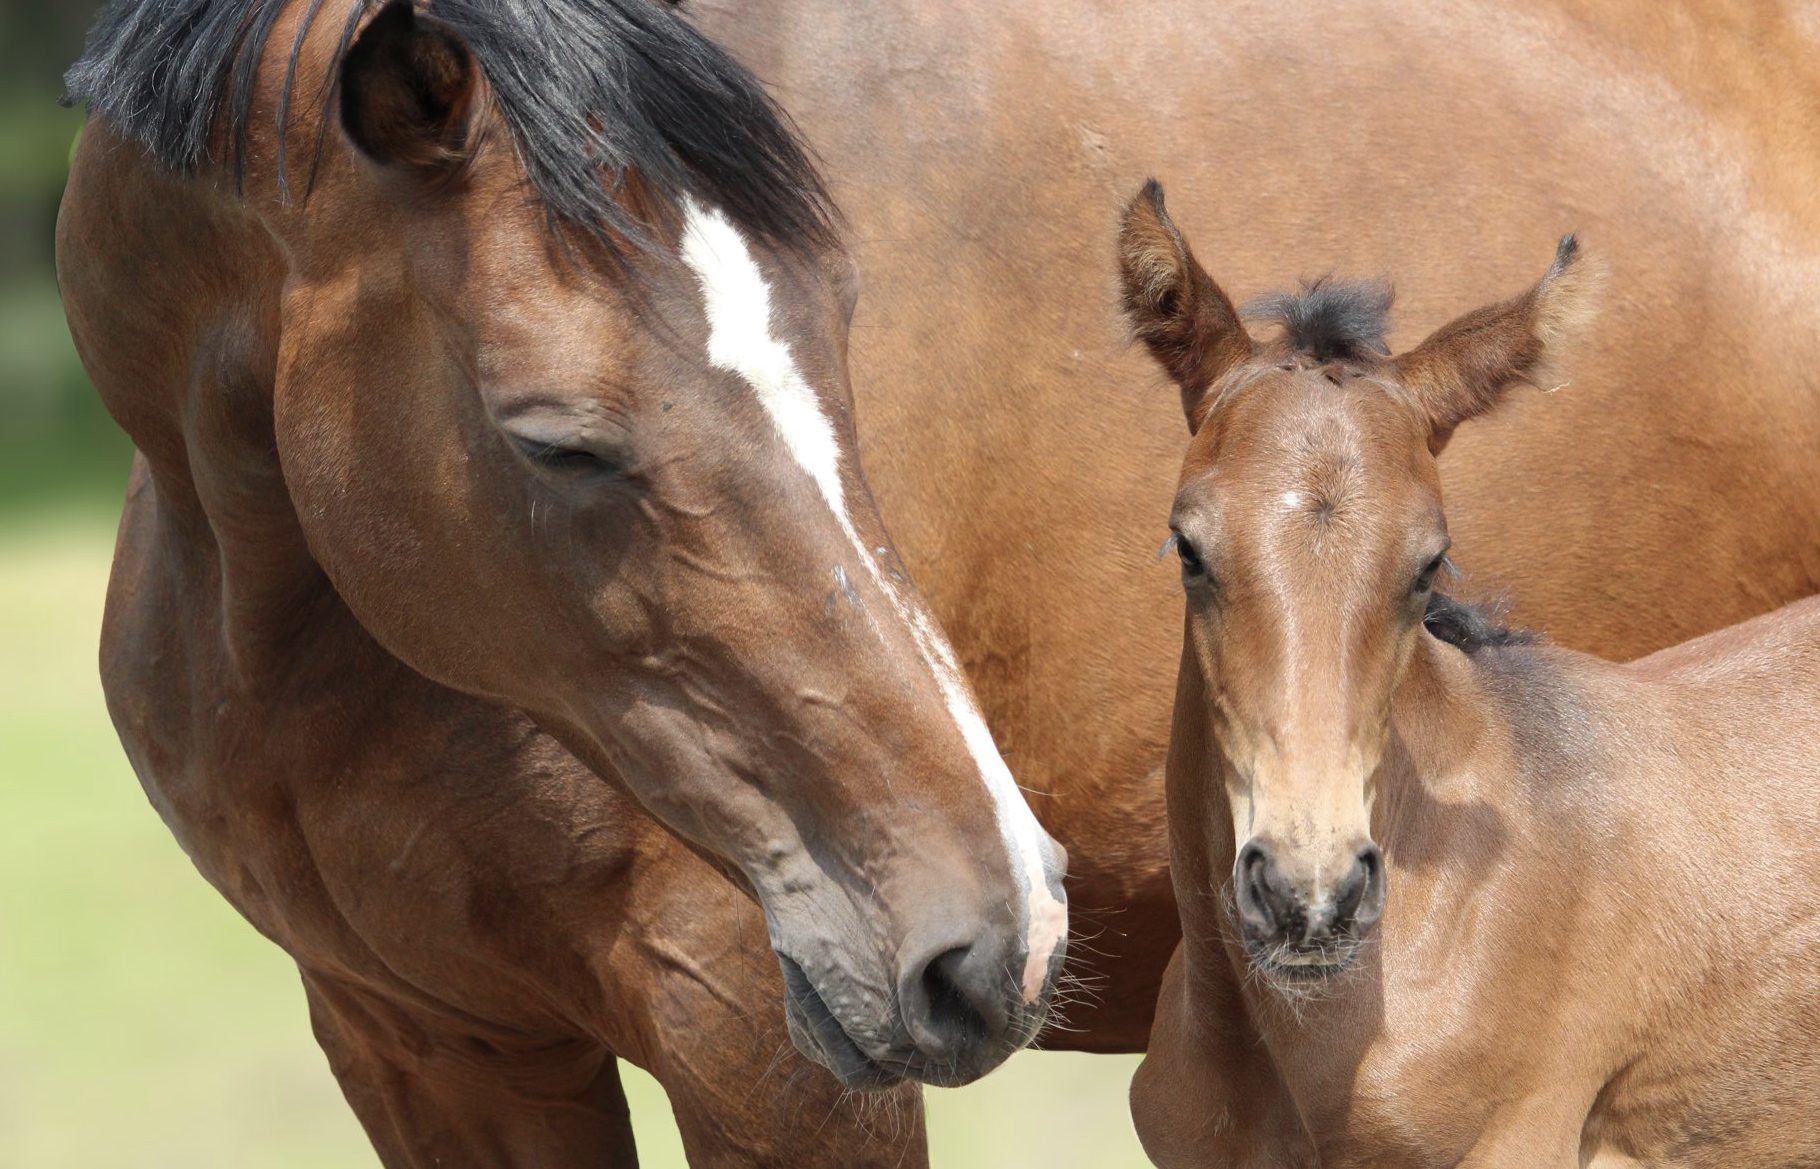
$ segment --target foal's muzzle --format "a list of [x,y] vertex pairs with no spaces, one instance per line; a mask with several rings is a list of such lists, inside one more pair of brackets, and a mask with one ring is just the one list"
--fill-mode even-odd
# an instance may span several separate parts
[[1356,956],[1360,942],[1382,915],[1386,884],[1382,856],[1377,846],[1368,842],[1358,850],[1347,873],[1321,896],[1312,896],[1288,876],[1268,841],[1255,840],[1244,845],[1235,864],[1233,879],[1234,898],[1240,930],[1248,955],[1268,975],[1290,981],[1318,979],[1342,972]]

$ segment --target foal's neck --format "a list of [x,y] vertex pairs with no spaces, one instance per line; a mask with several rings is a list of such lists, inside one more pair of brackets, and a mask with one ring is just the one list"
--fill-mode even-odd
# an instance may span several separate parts
[[[1474,831],[1474,821],[1456,814],[1459,809],[1503,804],[1512,785],[1522,783],[1523,756],[1514,744],[1535,738],[1531,725],[1547,719],[1546,706],[1523,697],[1547,681],[1531,647],[1484,648],[1471,654],[1426,635],[1421,635],[1392,700],[1390,734],[1373,779],[1372,831],[1394,871],[1402,859],[1413,854],[1432,856],[1443,838]],[[1191,886],[1225,888],[1237,850],[1230,806],[1220,788],[1230,767],[1206,716],[1209,697],[1192,652],[1184,654],[1171,741],[1171,793],[1170,813],[1176,865],[1189,865]],[[1206,761],[1217,768],[1217,779],[1208,783]],[[1441,850],[1466,856],[1472,847]]]
[[1511,730],[1510,716],[1500,697],[1510,682],[1511,661],[1503,655],[1528,654],[1523,647],[1487,648],[1470,653],[1426,635],[1421,635],[1391,702],[1391,741],[1379,769],[1380,798],[1391,797],[1407,784],[1444,785]]

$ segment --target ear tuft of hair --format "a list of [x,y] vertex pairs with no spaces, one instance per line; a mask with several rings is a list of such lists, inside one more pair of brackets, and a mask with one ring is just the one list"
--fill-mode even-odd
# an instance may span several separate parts
[[1183,259],[1188,253],[1187,245],[1166,212],[1162,184],[1150,177],[1126,207],[1121,220],[1121,266],[1123,305],[1130,321],[1141,339],[1168,342],[1178,323],[1183,275]]
[[1552,266],[1532,294],[1535,298],[1534,330],[1541,347],[1540,357],[1522,378],[1547,393],[1563,388],[1567,382],[1562,362],[1573,343],[1586,332],[1598,310],[1605,274],[1603,267],[1583,258],[1576,233],[1569,233],[1561,238]]
[[1322,363],[1333,361],[1369,362],[1388,356],[1388,315],[1395,296],[1392,286],[1385,280],[1351,281],[1324,276],[1313,281],[1304,281],[1297,291],[1267,294],[1249,301],[1241,311],[1245,319],[1265,321],[1282,327],[1282,340],[1293,350]]

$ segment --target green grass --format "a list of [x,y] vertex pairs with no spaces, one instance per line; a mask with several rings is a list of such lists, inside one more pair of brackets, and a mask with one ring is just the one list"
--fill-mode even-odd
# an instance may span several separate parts
[[[112,534],[111,516],[96,507],[71,507],[49,513],[0,512],[0,953],[0,1169],[361,1169],[377,1165],[311,1038],[295,971],[285,956],[244,924],[193,870],[144,798],[120,750],[102,704],[94,658]],[[1031,1166],[1117,1169],[1144,1164],[1124,1110],[1132,1059],[1027,1052],[977,1086],[928,1094],[933,1164],[940,1167]],[[683,1164],[662,1092],[648,1077],[627,1069],[644,1165],[657,1169]]]

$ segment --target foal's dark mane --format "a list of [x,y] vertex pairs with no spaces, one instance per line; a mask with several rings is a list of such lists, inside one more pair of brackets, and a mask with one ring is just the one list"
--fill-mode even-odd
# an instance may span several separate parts
[[1318,362],[1344,361],[1371,363],[1387,355],[1388,314],[1395,296],[1391,285],[1385,280],[1339,280],[1327,275],[1312,281],[1304,281],[1298,290],[1264,294],[1244,305],[1244,317],[1281,326],[1284,344]]
[[[798,248],[832,239],[835,213],[821,180],[785,117],[751,74],[669,9],[650,0],[433,0],[423,7],[461,34],[479,61],[537,192],[553,220],[579,229],[618,255],[617,240],[647,241],[648,235],[614,196],[619,183],[634,170],[657,197],[675,206],[686,196],[722,209],[741,227],[776,245]],[[298,85],[298,53],[325,0],[110,0],[91,31],[84,54],[67,74],[68,104],[82,101],[175,172],[192,174],[211,164],[231,167],[237,186],[242,180],[257,69],[282,11],[300,5],[305,15],[289,55],[279,138]],[[340,64],[363,14],[381,6],[381,0],[353,0],[334,61]],[[335,101],[325,100],[319,145]],[[326,79],[300,79],[309,87],[332,84],[335,68]],[[279,161],[281,190],[290,192],[282,152]]]
[[1483,649],[1534,644],[1541,640],[1535,632],[1509,626],[1501,621],[1497,606],[1464,602],[1435,591],[1428,598],[1423,624],[1432,635],[1472,655]]

